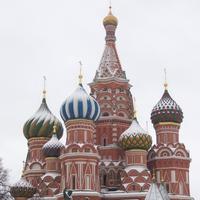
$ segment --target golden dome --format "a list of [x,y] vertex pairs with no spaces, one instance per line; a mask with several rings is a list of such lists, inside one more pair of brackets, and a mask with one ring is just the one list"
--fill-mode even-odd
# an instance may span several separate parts
[[117,26],[118,24],[118,19],[113,15],[111,11],[111,7],[109,7],[110,10],[107,16],[104,18],[103,23],[104,26],[108,25],[112,25]]

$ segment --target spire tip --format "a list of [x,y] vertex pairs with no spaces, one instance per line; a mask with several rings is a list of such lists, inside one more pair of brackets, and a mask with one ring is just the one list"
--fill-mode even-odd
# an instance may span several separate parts
[[166,68],[164,68],[164,72],[165,78],[164,87],[166,91],[168,88],[167,77],[167,73]]
[[80,66],[80,70],[78,78],[79,78],[79,84],[82,84],[83,75],[82,74],[82,63],[83,62],[79,61]]

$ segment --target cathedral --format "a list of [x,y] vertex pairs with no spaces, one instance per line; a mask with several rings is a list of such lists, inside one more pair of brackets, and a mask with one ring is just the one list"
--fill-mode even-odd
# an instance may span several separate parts
[[[60,114],[65,127],[50,110],[47,104],[46,93],[44,88],[42,101],[40,106],[36,113],[24,124],[23,132],[28,144],[28,151],[21,179],[10,188],[11,195],[17,200],[37,199],[56,200],[72,199],[75,200],[192,200],[190,193],[189,177],[190,155],[184,144],[179,141],[179,131],[183,118],[183,113],[180,107],[170,95],[165,81],[162,97],[153,108],[151,114],[151,121],[154,127],[156,135],[156,143],[152,145],[152,139],[147,130],[143,129],[137,119],[136,107],[130,89],[132,87],[120,62],[115,43],[116,39],[115,33],[118,25],[118,19],[113,15],[110,6],[108,15],[103,20],[103,24],[106,32],[105,41],[105,48],[98,68],[92,82],[89,83],[90,89],[90,94],[87,93],[82,82],[82,74],[79,75],[79,83],[73,93],[65,99],[60,109]],[[66,138],[64,145],[59,140],[62,136]],[[64,197],[63,191],[71,192],[68,197]]]

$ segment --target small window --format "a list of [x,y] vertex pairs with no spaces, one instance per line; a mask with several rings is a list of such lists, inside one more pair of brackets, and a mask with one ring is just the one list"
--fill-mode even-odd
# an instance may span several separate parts
[[107,144],[106,138],[104,138],[103,141],[103,146],[106,146]]
[[107,177],[105,173],[103,176],[103,185],[106,186],[106,183]]
[[117,114],[121,117],[124,117],[124,114],[122,113]]
[[78,149],[77,148],[73,148],[72,151],[73,152],[78,152]]
[[75,184],[76,178],[76,176],[74,175],[72,175],[72,189],[75,189],[76,183]]
[[90,148],[85,148],[85,152],[91,152]]
[[101,115],[103,116],[109,116],[109,113],[106,112]]
[[107,91],[108,89],[107,88],[103,88],[103,91]]

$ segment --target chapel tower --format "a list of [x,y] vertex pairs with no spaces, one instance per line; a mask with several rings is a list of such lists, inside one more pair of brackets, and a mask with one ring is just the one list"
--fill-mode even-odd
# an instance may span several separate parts
[[163,181],[166,183],[167,190],[173,197],[173,199],[181,199],[181,196],[186,196],[185,199],[190,199],[189,182],[189,168],[191,159],[189,153],[184,144],[179,142],[179,131],[181,123],[183,119],[183,113],[180,107],[171,97],[167,88],[167,84],[166,81],[164,85],[165,87],[164,94],[160,100],[155,106],[152,111],[151,115],[151,119],[155,129],[156,133],[156,143],[148,153],[148,165],[151,170],[155,169],[156,173],[157,182],[160,183]]
[[[73,199],[76,200],[80,199],[83,197],[88,198],[88,195],[91,200],[95,200],[100,199],[100,191],[99,168],[99,162],[100,158],[97,147],[94,143],[95,121],[99,118],[100,114],[100,107],[98,103],[92,96],[88,95],[81,82],[82,76],[80,74],[80,82],[77,88],[64,102],[61,107],[60,113],[66,127],[67,136],[66,140],[66,144],[60,157],[61,163],[61,192],[65,188],[73,190]],[[57,199],[63,199],[62,197]]]
[[119,175],[122,168],[122,160],[124,160],[124,153],[121,148],[117,144],[119,138],[122,132],[128,128],[131,123],[133,114],[133,107],[132,96],[130,90],[131,86],[128,79],[126,77],[125,71],[123,71],[119,58],[116,47],[116,38],[115,33],[118,23],[118,19],[112,14],[110,6],[108,15],[104,18],[103,23],[106,33],[105,42],[105,48],[100,63],[99,67],[96,72],[93,82],[89,84],[91,88],[91,93],[96,99],[99,103],[101,108],[101,115],[99,119],[96,123],[95,142],[98,145],[100,145],[100,155],[102,160],[101,165],[100,172],[101,186],[111,188],[119,188],[120,184],[120,180]]
[[46,91],[44,88],[42,102],[39,108],[35,114],[25,123],[23,129],[24,135],[28,141],[28,151],[27,156],[24,167],[23,175],[27,180],[31,182],[34,187],[38,187],[41,181],[41,177],[45,174],[46,170],[45,171],[46,164],[45,157],[42,152],[42,148],[45,143],[52,137],[53,133],[53,127],[55,123],[57,125],[57,129],[55,133],[59,139],[62,137],[63,131],[62,125],[60,121],[54,116],[48,107],[46,100]]

